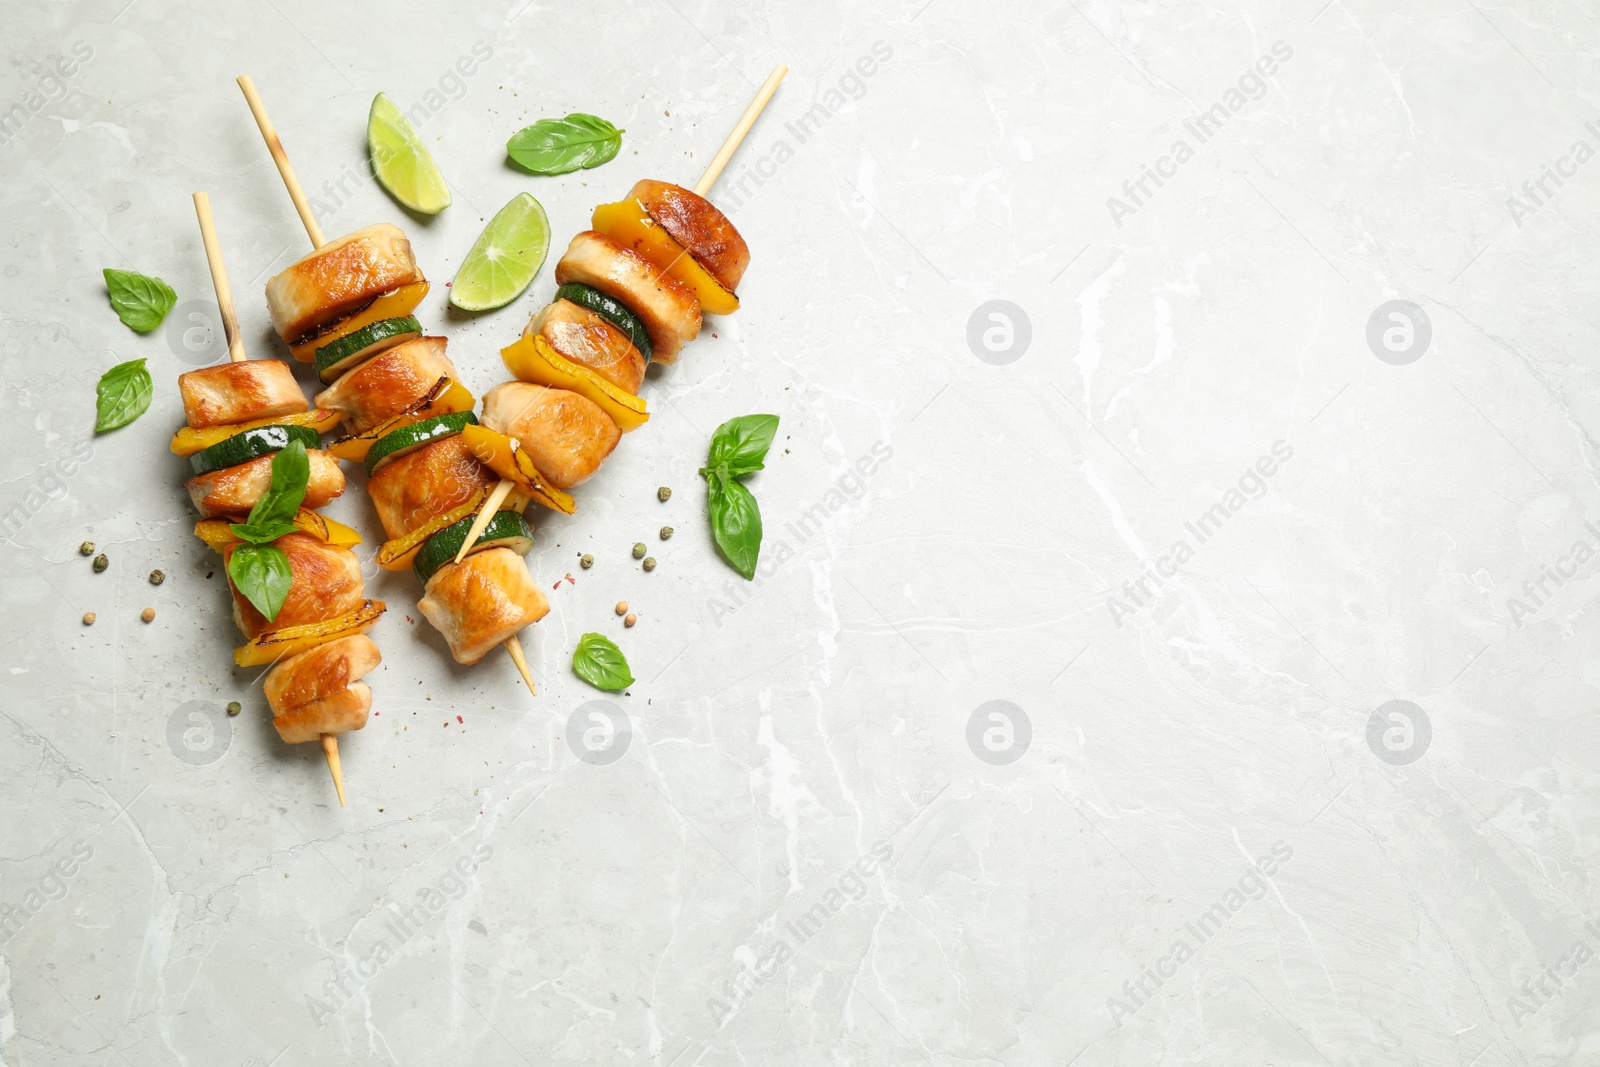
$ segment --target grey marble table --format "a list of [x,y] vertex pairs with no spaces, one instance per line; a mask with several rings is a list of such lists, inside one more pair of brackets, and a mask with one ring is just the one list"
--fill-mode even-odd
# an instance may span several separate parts
[[[0,12],[0,525],[0,1064],[912,1064],[1543,1065],[1600,1063],[1600,772],[1596,350],[1600,15],[1574,0],[1483,2],[721,4],[672,0],[594,5],[26,0]],[[557,247],[641,176],[692,183],[770,67],[793,71],[713,193],[754,248],[742,302],[645,388],[653,416],[582,489],[576,516],[541,515],[531,566],[554,610],[524,637],[541,692],[532,699],[503,655],[460,669],[417,612],[415,579],[370,565],[379,532],[358,475],[328,513],[361,529],[371,588],[387,600],[373,721],[342,744],[350,807],[338,807],[316,748],[277,741],[254,672],[235,669],[224,575],[198,540],[167,439],[183,418],[174,376],[224,357],[190,193],[209,190],[251,352],[276,356],[261,286],[307,245],[233,78],[253,74],[330,235],[383,219],[404,225],[435,288],[420,310],[478,395],[504,376],[497,353],[553,291],[550,265],[512,306],[476,316],[451,311],[444,288],[489,215],[524,190],[548,209]],[[715,555],[698,471],[713,427],[749,411],[782,417],[767,469],[751,480],[767,526],[762,567],[747,583]],[[432,221],[408,216],[369,176],[364,121],[379,90],[409,112],[453,186],[455,205]],[[541,179],[508,167],[503,142],[529,121],[589,111],[627,128],[621,156],[600,169]],[[162,330],[136,336],[107,307],[103,267],[161,275],[181,298]],[[95,381],[111,365],[144,357],[155,379],[151,410],[125,430],[93,436]],[[590,690],[568,665],[586,631],[616,637],[638,677],[626,696]],[[103,574],[77,553],[86,539],[109,557]],[[648,574],[629,555],[639,540],[660,560]],[[625,598],[641,621],[625,631],[611,607]]]

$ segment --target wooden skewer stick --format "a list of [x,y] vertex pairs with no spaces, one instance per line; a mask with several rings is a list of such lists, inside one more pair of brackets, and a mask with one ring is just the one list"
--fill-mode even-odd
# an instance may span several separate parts
[[518,635],[514,634],[503,643],[511,657],[519,673],[533,696],[538,697],[538,692],[530,672]]
[[[293,203],[314,247],[320,248],[327,243],[262,101],[249,75],[240,75],[237,80]],[[538,695],[518,638],[514,635],[504,643],[524,681],[533,695]],[[329,761],[343,806],[344,798],[335,743],[331,737],[324,736],[325,749],[331,753]],[[502,480],[495,491],[500,496],[491,498],[496,508],[513,486],[510,482]],[[485,526],[493,513],[493,508],[487,507],[479,516]],[[465,543],[469,545],[476,539],[475,535]]]
[[207,259],[219,306],[231,361],[240,362],[248,359],[243,343],[210,207],[208,193],[199,190],[193,196]]
[[465,557],[469,548],[475,544],[492,517],[496,514],[504,500],[514,486],[510,480],[501,479],[490,494],[475,519],[453,561],[458,563]]
[[698,195],[705,196],[754,124],[762,111],[774,94],[779,84],[788,71],[787,66],[781,63],[775,66],[732,131],[719,149],[693,190]]
[[293,203],[314,246],[321,248],[326,242],[309,204],[290,163],[282,144],[250,77],[242,74],[237,79]]
[[[201,191],[194,193],[193,197],[209,267],[228,343],[231,362],[240,362],[248,359],[240,334],[237,318],[210,207],[208,193]],[[336,735],[326,734],[321,738],[325,757],[342,807],[347,805]]]

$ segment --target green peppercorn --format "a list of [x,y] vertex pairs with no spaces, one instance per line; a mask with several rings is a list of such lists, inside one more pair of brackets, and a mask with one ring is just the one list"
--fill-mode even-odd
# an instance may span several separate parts
[[647,551],[647,546],[641,542],[634,545],[632,551],[633,558],[638,559],[644,557]]
[[94,572],[99,573],[105,571],[109,565],[109,560],[106,554],[103,553],[95,557],[92,567]]
[[594,563],[594,558],[592,554],[586,554],[581,557],[580,562],[581,568],[588,569],[592,567]]
[[646,557],[643,561],[642,567],[646,571],[653,571],[656,566],[656,560],[652,557]]
[[226,706],[226,712],[229,717],[234,717],[240,714],[242,710],[242,706],[240,702],[236,701],[231,701]]
[[86,557],[94,554],[96,546],[93,541],[85,541],[80,544],[78,550],[80,555]]
[[664,503],[668,501],[672,495],[672,491],[669,487],[663,486],[658,488],[657,495],[659,501]]
[[672,526],[663,526],[659,532],[660,539],[664,541],[671,538],[674,532]]
[[165,576],[163,571],[156,569],[151,572],[149,576],[149,582],[153,585],[159,585],[164,582]]

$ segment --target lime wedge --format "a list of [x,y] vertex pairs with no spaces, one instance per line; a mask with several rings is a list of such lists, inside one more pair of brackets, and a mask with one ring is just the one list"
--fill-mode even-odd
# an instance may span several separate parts
[[402,205],[414,211],[430,215],[438,213],[451,204],[452,200],[447,183],[414,129],[393,101],[380,92],[374,99],[370,110],[367,137],[371,166],[380,184]]
[[549,225],[545,211],[533,196],[525,192],[519,194],[497,213],[477,239],[460,268],[451,286],[450,303],[463,310],[478,311],[501,307],[518,297],[529,285],[545,261],[549,245]]

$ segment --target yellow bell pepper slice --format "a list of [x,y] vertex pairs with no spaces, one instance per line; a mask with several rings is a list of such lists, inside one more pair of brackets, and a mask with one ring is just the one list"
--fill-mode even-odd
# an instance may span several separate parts
[[265,666],[336,639],[363,633],[371,629],[386,608],[385,601],[367,599],[362,606],[347,614],[323,621],[263,632],[247,643],[236,647],[233,657],[237,666]]
[[725,288],[634,199],[597,206],[592,215],[592,228],[642,256],[657,268],[685,285],[699,300],[704,311],[713,314],[730,314],[738,310],[740,305],[736,295]]
[[293,425],[310,427],[320,434],[332,431],[344,417],[342,412],[320,409],[313,409],[309,411],[235,424],[215,426],[199,430],[183,427],[173,436],[169,448],[175,455],[190,456],[249,429],[272,425]]
[[[341,547],[349,548],[362,542],[360,535],[350,527],[321,515],[309,509],[301,508],[297,512],[292,521],[296,529],[316,537],[326,543]],[[194,528],[194,534],[220,554],[226,545],[242,541],[231,529],[232,521],[223,517],[199,521]]]
[[513,376],[520,380],[577,392],[599,405],[613,420],[622,432],[627,433],[644,424],[649,417],[645,401],[600,376],[590,369],[563,357],[540,334],[525,335],[501,352],[504,363]]
[[430,537],[454,523],[474,515],[487,497],[488,490],[479,488],[468,501],[446,512],[436,516],[423,525],[399,538],[384,543],[377,553],[377,563],[384,569],[396,571],[410,568],[416,554]]
[[425,395],[409,408],[360,434],[343,437],[333,441],[328,450],[338,458],[362,463],[372,445],[381,437],[397,428],[438,415],[472,410],[475,405],[475,398],[464,386],[447,377],[441,377]]
[[298,362],[311,363],[317,349],[376,322],[409,315],[418,306],[429,290],[429,284],[424,281],[409,284],[377,297],[363,309],[353,313],[312,337],[291,346],[291,353]]
[[512,495],[522,494],[548,508],[567,514],[575,513],[575,499],[568,494],[549,485],[538,471],[530,456],[515,439],[480,425],[467,425],[461,432],[462,439],[474,456],[502,478],[511,481],[517,489]]

